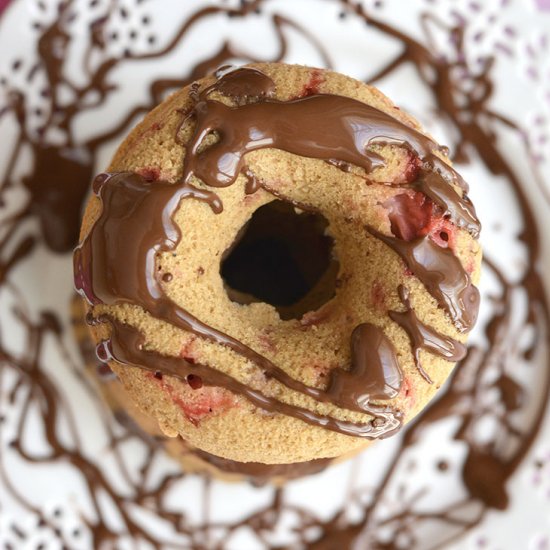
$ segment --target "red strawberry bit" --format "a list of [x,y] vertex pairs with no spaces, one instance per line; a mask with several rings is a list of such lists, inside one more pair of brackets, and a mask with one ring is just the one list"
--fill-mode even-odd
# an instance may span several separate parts
[[375,281],[371,288],[371,300],[375,307],[377,309],[381,311],[385,311],[386,309],[385,303],[386,295],[385,289],[383,285],[380,281]]
[[407,158],[404,170],[402,174],[398,179],[399,183],[411,183],[417,180],[422,164],[421,160],[414,152],[407,150]]
[[272,337],[268,334],[264,332],[259,334],[258,339],[261,346],[264,351],[272,352],[276,352],[276,347]]
[[398,238],[408,241],[427,235],[440,247],[454,249],[456,242],[456,227],[447,219],[440,214],[439,210],[430,199],[420,192],[408,191],[408,192],[397,195],[385,202],[384,206],[389,210],[388,217],[390,221],[392,233]]
[[194,345],[197,337],[193,336],[185,342],[180,350],[180,356],[188,362],[194,364],[196,359],[195,354]]
[[167,393],[175,404],[179,407],[185,416],[193,425],[198,426],[201,420],[212,414],[219,414],[237,405],[234,396],[228,391],[222,388],[209,386],[204,386],[201,377],[194,375],[189,375],[186,382],[182,382],[175,387],[165,379],[157,379],[152,372],[151,377],[158,382],[163,391]]
[[314,380],[314,384],[319,384],[325,381],[332,370],[338,367],[338,365],[331,365],[314,363],[306,365],[303,369],[310,372]]
[[476,266],[475,267],[475,263],[473,259],[469,259],[465,268],[467,272],[471,275],[474,271]]
[[319,93],[319,87],[325,80],[320,70],[313,70],[310,74],[309,81],[305,84],[300,93],[297,97],[305,97],[313,95]]
[[138,170],[137,173],[142,176],[145,180],[149,182],[158,181],[160,178],[160,169],[157,167],[145,167]]
[[317,326],[326,322],[330,319],[332,311],[332,307],[330,305],[326,305],[315,311],[306,312],[302,317],[299,322],[302,329],[308,328],[312,326]]
[[416,402],[416,398],[414,392],[414,388],[409,379],[405,378],[402,384],[401,393],[402,397],[406,399],[408,404],[410,408],[413,408]]
[[439,246],[443,248],[449,248],[454,251],[456,240],[456,227],[448,220],[442,217],[437,217],[432,220],[428,228],[428,233],[433,241]]
[[432,201],[422,193],[413,191],[400,194],[393,197],[383,204],[389,210],[388,217],[390,221],[392,233],[401,240],[410,241],[418,237],[426,235],[433,216],[434,207]]
[[189,374],[186,378],[187,382],[192,389],[199,389],[203,387],[203,385],[202,378],[199,376],[191,374]]

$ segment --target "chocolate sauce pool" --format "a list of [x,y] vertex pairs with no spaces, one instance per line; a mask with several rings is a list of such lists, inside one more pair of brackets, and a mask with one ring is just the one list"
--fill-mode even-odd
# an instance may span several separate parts
[[[414,447],[427,427],[451,415],[459,421],[452,437],[466,445],[467,453],[461,468],[461,483],[466,496],[461,506],[471,511],[456,521],[456,506],[444,506],[430,514],[429,521],[439,521],[445,534],[440,543],[456,539],[482,521],[488,509],[505,509],[509,500],[506,484],[526,456],[539,430],[549,392],[547,378],[531,423],[511,429],[508,418],[523,409],[532,391],[508,375],[519,354],[529,360],[548,340],[548,305],[537,264],[540,256],[540,237],[520,179],[499,149],[491,126],[499,123],[487,105],[493,90],[490,64],[478,73],[467,72],[465,77],[473,85],[470,91],[461,89],[453,71],[468,68],[460,55],[452,62],[385,23],[349,0],[335,1],[347,16],[369,24],[365,32],[376,30],[402,45],[402,54],[375,76],[382,77],[405,63],[411,63],[435,97],[440,110],[461,137],[460,153],[474,146],[492,174],[504,176],[514,192],[525,221],[521,238],[528,250],[528,265],[520,282],[511,282],[489,259],[485,260],[485,267],[498,281],[502,292],[493,298],[496,310],[486,328],[487,348],[472,347],[439,400],[432,405],[407,429],[381,482],[362,501],[360,519],[349,520],[343,510],[329,520],[317,518],[310,509],[297,509],[285,501],[285,490],[274,490],[272,502],[243,517],[237,524],[218,524],[228,541],[236,530],[244,527],[267,546],[265,534],[276,529],[283,514],[295,514],[295,547],[322,548],[400,548],[403,533],[409,535],[414,548],[414,526],[429,520],[412,507],[388,517],[383,505],[410,448]],[[150,100],[147,104],[128,107],[128,114],[119,125],[89,139],[80,141],[73,133],[73,119],[89,107],[82,98],[93,91],[100,103],[110,98],[114,69],[130,61],[159,58],[170,53],[198,23],[218,14],[247,18],[270,3],[266,0],[246,3],[239,9],[206,6],[181,23],[179,31],[161,49],[151,39],[147,54],[133,54],[131,49],[118,56],[108,56],[90,71],[88,82],[76,86],[64,72],[64,58],[77,41],[70,32],[75,8],[71,3],[60,4],[56,21],[44,15],[37,29],[36,65],[25,67],[13,62],[13,74],[24,71],[30,85],[38,73],[46,77],[49,110],[38,132],[29,131],[26,89],[10,85],[9,74],[4,87],[8,86],[7,104],[0,104],[0,117],[12,117],[19,129],[0,186],[0,201],[15,187],[27,189],[26,203],[21,210],[2,219],[0,242],[0,292],[12,288],[17,267],[30,259],[40,244],[55,252],[69,251],[76,242],[80,208],[96,164],[98,148],[111,139],[123,137],[135,115],[148,110],[162,98],[165,91],[186,84],[232,60],[255,61],[259,59],[236,52],[226,43],[214,55],[179,75],[174,75],[149,83]],[[16,478],[11,478],[3,460],[4,453],[15,453],[21,460],[37,463],[67,463],[77,472],[98,513],[88,523],[94,547],[115,544],[126,534],[155,548],[171,547],[167,539],[159,539],[147,525],[131,514],[129,500],[101,469],[99,457],[89,457],[80,442],[79,428],[44,362],[46,341],[64,348],[62,324],[54,312],[44,310],[39,317],[26,315],[25,294],[18,297],[17,320],[26,337],[26,353],[21,357],[0,338],[0,366],[17,379],[16,388],[27,389],[26,406],[21,407],[20,434],[0,456],[1,483],[15,500],[40,520],[40,526],[69,548],[65,533],[57,533],[53,520],[20,492]],[[154,441],[128,429],[127,438],[138,438],[150,449],[132,498],[134,505],[143,506],[173,527],[175,537],[191,548],[224,547],[208,544],[210,523],[190,524],[166,500],[171,489],[185,474],[169,474],[152,484],[147,477],[158,450]],[[506,412],[501,429],[517,442],[510,453],[501,453],[498,448],[480,444],[473,434],[481,395],[496,388],[498,404]],[[98,11],[84,42],[90,60],[110,37],[109,19],[129,16],[116,1]],[[533,327],[534,337],[526,349],[514,348],[513,295],[519,290],[527,297],[526,323]],[[39,404],[47,448],[38,453],[28,448],[22,435],[29,418],[31,404]],[[283,29],[290,27],[318,46],[300,25],[308,26],[308,21],[293,21],[280,15],[272,19],[280,50],[266,62],[285,58],[287,46]],[[412,343],[422,338],[448,357],[465,352],[426,333],[410,331]],[[33,153],[28,173],[23,178],[16,176],[15,166],[25,148]],[[112,452],[123,462],[117,429],[106,414],[105,429],[111,434]],[[113,527],[102,504],[105,494],[122,519],[123,531]],[[457,204],[451,214],[469,228],[468,204]],[[458,53],[462,51],[461,26],[448,29]],[[64,135],[63,144],[49,142],[48,130],[55,127]],[[70,105],[60,101],[63,86],[75,92]],[[61,432],[58,424],[68,421],[72,444]],[[450,202],[431,184],[432,200]],[[499,375],[488,382],[484,375],[497,363]],[[26,222],[37,218],[41,228],[37,233]],[[400,321],[405,329],[410,319],[401,311]],[[205,499],[210,484],[204,482]]]

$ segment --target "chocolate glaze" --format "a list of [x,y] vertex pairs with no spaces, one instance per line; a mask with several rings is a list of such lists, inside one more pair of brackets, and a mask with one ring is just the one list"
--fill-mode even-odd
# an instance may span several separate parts
[[410,303],[409,292],[403,285],[398,288],[399,295],[406,308],[405,312],[389,311],[390,318],[402,327],[407,333],[410,339],[416,367],[421,375],[430,383],[433,383],[427,372],[423,369],[420,359],[420,351],[425,350],[453,362],[461,361],[466,356],[467,352],[466,346],[451,337],[445,336],[439,333],[419,320]]
[[[212,91],[216,91],[237,101],[244,104],[254,99],[258,100],[273,96],[275,92],[275,85],[273,81],[263,73],[258,70],[248,68],[244,69],[240,68],[231,71],[231,67],[227,67],[226,70],[216,71],[217,80],[213,85],[202,92],[201,96],[205,96]],[[196,99],[200,100],[200,96]]]
[[274,477],[283,477],[286,479],[291,479],[321,472],[331,464],[332,459],[318,459],[299,463],[289,464],[265,464],[253,462],[242,463],[219,457],[198,449],[194,449],[190,452],[197,456],[202,460],[214,466],[221,471],[233,474],[239,474],[250,477],[256,483],[266,481]]
[[350,370],[336,369],[332,371],[327,393],[336,396],[349,410],[369,410],[364,408],[368,404],[370,399],[381,400],[395,398],[400,391],[403,378],[394,346],[381,329],[369,323],[364,323],[357,326],[353,331],[351,340],[352,360]]
[[[109,212],[111,216],[102,215],[97,227],[93,227],[83,245],[77,248],[74,255],[75,277],[76,287],[91,304],[120,302],[141,303],[150,308],[155,307],[154,300],[163,297],[163,292],[154,269],[155,258],[158,253],[174,250],[180,236],[179,228],[172,222],[172,217],[182,198],[189,196],[207,202],[215,212],[221,211],[221,205],[212,193],[186,185],[175,186],[166,182],[150,182],[141,176],[131,173],[120,173],[115,175],[101,174],[93,182],[94,192],[101,198],[104,213]],[[108,236],[120,234],[120,237],[101,239],[93,237],[100,231]],[[117,257],[123,260],[115,265],[112,259]],[[128,246],[131,238],[137,246]]]
[[365,231],[383,242],[401,256],[407,266],[425,286],[428,291],[448,313],[458,329],[462,332],[471,330],[476,321],[479,308],[479,291],[472,283],[470,277],[458,259],[450,249],[441,247],[434,243],[429,236],[419,237],[409,242],[402,239],[385,235],[368,227]]
[[[351,98],[328,94],[318,94],[283,102],[268,98],[274,91],[274,83],[266,76],[260,77],[257,70],[242,69],[223,75],[216,83],[201,92],[193,109],[183,120],[184,125],[192,118],[196,123],[193,136],[188,144],[184,164],[184,181],[189,182],[196,176],[211,187],[224,187],[233,184],[239,173],[245,170],[244,155],[249,152],[266,148],[277,148],[300,156],[321,159],[339,166],[357,165],[369,173],[383,163],[383,159],[368,147],[378,142],[391,142],[410,149],[423,161],[425,172],[430,175],[422,180],[421,188],[430,192],[456,222],[477,234],[479,230],[479,224],[471,203],[457,194],[449,183],[464,186],[462,178],[452,168],[433,153],[440,148],[431,139],[382,111]],[[231,98],[239,89],[246,93],[237,107],[229,107],[222,103],[206,99],[212,91],[223,92],[229,85]],[[219,132],[219,142],[199,153],[204,138],[213,132]],[[251,103],[244,102],[248,97],[268,99]]]
[[[436,167],[436,171],[423,169],[418,179],[412,186],[431,198],[453,222],[457,225],[467,230],[476,238],[479,236],[481,226],[475,212],[474,206],[466,194],[460,196],[455,190],[438,172]],[[439,161],[439,165],[443,165],[443,161]]]
[[[499,305],[486,328],[487,347],[472,348],[441,397],[409,426],[380,483],[367,492],[357,489],[332,518],[317,517],[311,507],[300,508],[285,502],[285,490],[274,491],[272,500],[235,521],[215,525],[217,536],[229,545],[237,529],[243,529],[260,540],[279,528],[282,514],[294,520],[295,546],[312,549],[401,548],[404,534],[415,544],[417,530],[427,524],[433,534],[429,543],[441,547],[459,539],[482,521],[490,507],[502,509],[508,501],[507,484],[532,448],[549,401],[548,357],[535,367],[541,371],[537,388],[511,378],[521,360],[531,360],[537,350],[550,342],[548,304],[539,269],[541,240],[524,188],[523,175],[515,173],[497,144],[495,134],[502,124],[514,129],[513,123],[487,106],[494,89],[491,57],[484,58],[481,70],[473,72],[466,65],[462,36],[468,27],[439,27],[451,36],[456,57],[439,55],[438,47],[418,42],[350,0],[335,0],[347,16],[368,25],[365,32],[379,32],[403,48],[394,59],[368,80],[375,81],[409,63],[432,92],[442,115],[447,117],[457,136],[455,159],[467,160],[466,151],[473,148],[491,172],[504,178],[514,193],[525,223],[520,239],[525,243],[528,256],[523,279],[512,282],[485,255],[484,265],[498,280],[502,293],[495,298]],[[9,472],[5,456],[30,463],[37,468],[46,463],[69,464],[89,496],[97,515],[85,517],[93,547],[111,546],[129,541],[161,550],[166,542],[133,514],[137,509],[173,525],[178,543],[184,538],[192,547],[204,550],[210,527],[209,522],[194,526],[166,500],[184,474],[167,473],[155,482],[148,476],[157,455],[163,451],[157,441],[122,421],[117,428],[99,400],[97,412],[103,419],[119,469],[105,476],[102,457],[90,456],[81,441],[80,425],[60,393],[62,389],[45,363],[45,340],[52,337],[55,347],[65,349],[58,330],[39,315],[32,319],[20,315],[16,318],[26,338],[25,352],[18,354],[0,340],[1,367],[14,377],[17,391],[28,390],[25,407],[17,411],[21,436],[27,424],[37,419],[30,414],[34,404],[41,412],[43,450],[36,452],[19,436],[0,456],[0,495],[11,494],[28,515],[35,515],[39,527],[47,530],[47,539],[70,548],[71,543],[42,507],[36,507]],[[395,513],[386,514],[396,486],[404,481],[400,472],[408,465],[409,452],[430,426],[451,415],[459,424],[453,435],[466,449],[468,458],[460,468],[458,479],[463,493],[458,500],[426,514],[424,509],[397,506]],[[68,135],[73,146],[90,148],[92,166],[98,146],[124,134],[132,120],[158,103],[166,91],[185,85],[233,58],[256,60],[245,52],[236,52],[227,44],[184,74],[171,75],[151,82],[149,102],[130,108],[120,123],[83,143]],[[17,266],[33,257],[34,244],[45,237],[18,231],[31,212],[26,206],[17,215],[1,220],[8,234],[0,242],[0,284],[3,290],[18,283],[12,274]],[[36,141],[24,128],[25,92],[12,88],[8,81],[12,103],[6,108],[0,107],[0,116],[12,116],[19,128],[5,175],[0,183],[0,205],[6,188],[24,185],[13,170],[24,146],[34,154]],[[52,57],[48,52],[52,26],[66,35],[64,50],[71,49],[74,38],[67,17],[57,17],[48,24],[45,14],[37,33],[42,42],[34,72],[43,71],[52,87],[66,84],[63,67],[66,56]],[[244,18],[270,2],[255,0],[235,9],[209,6],[196,11],[162,49],[151,48],[147,58],[160,57],[172,51],[196,24],[221,13]],[[499,435],[492,445],[480,444],[475,437],[478,404],[493,387],[498,389],[495,409],[502,406],[506,415],[497,418]],[[113,476],[130,476],[120,446],[131,438],[150,449],[129,492],[120,492],[120,483],[112,483]],[[112,58],[90,70],[90,82],[81,89],[82,97],[90,90],[100,92],[100,103],[111,93],[112,69],[138,57],[129,52],[126,57]],[[519,336],[509,320],[516,313],[512,296],[517,290],[526,296],[527,309],[526,324],[533,329],[534,339],[527,349],[519,352],[515,344]],[[86,46],[89,58],[108,37],[103,29],[113,10],[112,6],[99,12],[93,36]],[[279,48],[272,60],[281,59],[287,50],[283,29],[290,21],[279,16],[272,21]],[[62,234],[72,224],[74,206],[65,200],[66,208],[50,209],[60,218],[54,223]],[[532,419],[512,429],[510,424],[526,402],[534,407]],[[62,114],[67,122],[89,107],[76,99]],[[362,517],[352,522],[346,518],[347,504],[354,497]],[[56,180],[31,173],[35,181],[61,189]],[[40,216],[40,205],[53,198],[42,188],[43,200],[37,201],[34,215]],[[497,364],[500,375],[492,383],[484,374]],[[25,291],[16,300],[20,312],[28,305]],[[115,527],[111,520],[113,509],[122,520],[122,528]],[[75,366],[86,391],[95,391]],[[208,508],[208,482],[203,482],[202,493]],[[58,146],[44,142],[54,156]],[[505,457],[498,451],[503,445],[508,447]],[[434,19],[428,13],[420,22]],[[458,80],[456,70],[466,70]],[[61,235],[56,242],[71,241]],[[424,491],[436,490],[428,483]],[[54,368],[63,373],[61,363]],[[74,320],[81,323],[81,313]]]
[[[121,323],[112,317],[104,317],[105,321],[109,321],[112,327],[110,339],[98,345],[98,356],[129,366],[139,367],[155,374],[169,375],[185,381],[188,375],[198,375],[206,385],[220,386],[245,397],[254,405],[270,413],[281,413],[301,420],[309,424],[348,435],[372,439],[391,435],[400,428],[400,413],[364,402],[359,410],[375,415],[374,420],[362,424],[339,420],[328,416],[320,415],[307,409],[291,405],[264,394],[211,367],[197,363],[191,364],[180,358],[167,356],[144,348],[143,337],[138,329]],[[274,378],[285,380],[290,387],[323,401],[333,401],[339,404],[343,396],[329,394],[318,389],[305,386],[277,369],[272,371]]]

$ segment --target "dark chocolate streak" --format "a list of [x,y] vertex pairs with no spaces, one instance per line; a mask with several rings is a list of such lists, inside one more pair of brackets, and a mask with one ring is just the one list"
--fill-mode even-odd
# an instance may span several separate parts
[[470,329],[476,322],[480,298],[478,289],[472,284],[471,279],[459,260],[449,248],[443,248],[434,243],[432,239],[428,236],[417,238],[410,242],[394,237],[387,236],[371,228],[367,228],[367,232],[384,243],[402,257],[407,266],[422,282],[428,291],[447,311],[460,331],[464,332]]
[[420,321],[411,306],[409,296],[409,291],[401,285],[398,290],[401,299],[406,308],[405,312],[391,311],[389,313],[390,318],[402,327],[407,333],[411,341],[415,364],[420,374],[430,383],[432,383],[431,378],[421,365],[419,352],[423,349],[453,362],[461,361],[466,356],[467,352],[466,346],[454,339],[450,337],[442,335]]
[[398,362],[396,350],[391,342],[380,328],[367,323],[359,324],[354,330],[351,337],[352,356],[351,370],[335,369],[332,373],[327,393],[340,402],[345,408],[356,409],[366,406],[370,399],[386,399],[396,397],[401,389],[403,376]]
[[[120,4],[114,0],[106,8],[99,6],[89,34],[72,32],[70,10],[83,7],[70,1],[59,4],[59,17],[41,13],[37,35],[37,62],[29,70],[29,85],[34,84],[33,75],[43,73],[48,89],[46,114],[55,112],[60,128],[50,115],[37,134],[28,130],[27,115],[32,110],[25,86],[17,87],[7,75],[8,104],[0,106],[0,117],[12,117],[19,131],[14,142],[3,145],[11,148],[7,168],[0,181],[0,208],[9,188],[28,186],[29,201],[18,214],[0,219],[0,285],[2,292],[21,287],[16,302],[19,314],[14,319],[26,342],[20,354],[5,343],[6,332],[0,332],[0,369],[15,380],[10,393],[0,392],[0,403],[9,410],[18,397],[22,406],[12,409],[18,423],[16,439],[0,449],[0,508],[5,510],[4,500],[9,494],[54,544],[70,548],[73,542],[42,507],[35,504],[11,469],[12,460],[32,463],[33,469],[66,464],[82,484],[95,513],[81,513],[93,549],[129,543],[160,549],[182,546],[199,550],[234,547],[234,537],[244,531],[265,548],[273,548],[270,538],[292,520],[293,532],[287,532],[289,547],[327,550],[369,548],[402,549],[404,536],[409,548],[444,548],[478,525],[492,508],[503,509],[508,503],[507,484],[531,450],[545,414],[550,388],[548,354],[533,366],[540,372],[535,385],[514,378],[522,361],[529,361],[550,342],[548,302],[540,274],[541,238],[521,180],[497,146],[496,135],[502,127],[518,129],[509,120],[487,107],[493,93],[492,57],[483,57],[481,69],[473,71],[467,66],[463,36],[468,26],[447,27],[435,21],[449,37],[454,51],[443,56],[431,39],[429,24],[434,24],[433,15],[422,16],[427,46],[411,38],[351,0],[334,0],[346,17],[368,25],[365,33],[379,33],[401,47],[401,51],[370,80],[380,79],[408,63],[432,93],[442,116],[447,119],[457,137],[455,159],[467,160],[466,152],[474,149],[490,172],[503,178],[513,192],[523,216],[524,229],[520,237],[528,253],[523,279],[511,282],[486,256],[484,265],[495,277],[502,292],[485,331],[487,347],[472,349],[439,400],[412,423],[388,463],[382,481],[369,490],[355,488],[332,518],[318,517],[312,507],[288,503],[285,490],[273,490],[273,499],[232,521],[194,523],[172,503],[177,484],[186,474],[169,472],[154,478],[150,476],[163,451],[157,440],[132,428],[126,421],[116,427],[99,399],[96,412],[103,420],[114,462],[107,475],[103,456],[90,455],[82,440],[89,436],[86,426],[67,404],[59,376],[78,375],[86,392],[95,393],[78,365],[46,362],[46,341],[63,352],[62,325],[51,312],[42,311],[31,319],[19,313],[28,309],[29,297],[14,274],[15,268],[36,259],[35,244],[42,240],[54,250],[67,250],[75,244],[79,211],[101,145],[122,136],[136,116],[155,107],[167,91],[184,86],[232,60],[259,61],[255,56],[234,49],[229,42],[185,73],[175,73],[151,82],[147,104],[128,107],[117,126],[105,129],[113,121],[99,121],[103,132],[84,142],[74,136],[71,128],[77,115],[95,107],[84,99],[98,92],[98,105],[111,96],[116,79],[112,70],[141,58],[130,50],[119,57],[104,54],[103,45],[109,42],[108,23]],[[395,489],[409,482],[402,472],[409,467],[410,454],[427,429],[448,416],[459,425],[449,437],[464,446],[467,456],[456,472],[461,494],[454,501],[427,512],[420,495],[410,503],[395,500]],[[151,45],[145,57],[150,59],[171,53],[197,24],[222,14],[245,19],[270,1],[255,0],[235,9],[208,5],[188,17],[161,50]],[[65,62],[77,38],[88,60],[100,57],[100,64],[86,63],[90,80],[78,88],[67,78]],[[497,389],[493,414],[497,433],[489,443],[475,439],[481,410],[487,414],[486,394]],[[279,49],[269,61],[284,59],[286,52],[285,28],[292,26],[317,48],[318,44],[293,21],[276,15],[270,18]],[[527,349],[519,350],[514,294],[519,292],[526,297],[525,326],[535,334]],[[122,447],[130,440],[148,450],[137,472],[132,472]],[[135,515],[137,511],[173,527],[172,533],[160,538],[155,527]],[[26,181],[17,177],[16,165],[23,160],[23,149],[33,155]],[[51,127],[61,131],[68,145],[60,147],[44,138]],[[30,426],[41,444],[41,451],[32,450],[23,436]],[[42,222],[42,231],[21,230],[28,216],[35,216]],[[76,92],[71,103],[58,109],[59,89]],[[528,422],[515,423],[516,414],[526,410],[525,402],[533,413]],[[208,511],[209,482],[204,480],[197,501],[204,500]],[[347,507],[352,500],[361,516],[355,521],[348,520]],[[437,483],[419,488],[437,498]],[[24,534],[26,523],[13,523],[10,528]],[[220,544],[208,545],[211,529]],[[121,527],[112,523],[113,512],[120,517]],[[128,490],[121,490],[121,480],[129,481]],[[313,21],[304,18],[303,23],[311,29]],[[429,543],[423,536],[424,528],[430,533]],[[497,377],[487,375],[496,365]],[[529,155],[530,151],[518,149],[517,154]],[[43,475],[52,476],[51,470],[43,468]],[[31,414],[34,407],[42,416]],[[37,419],[42,430],[35,430]]]
[[[382,111],[350,98],[328,94],[320,94],[285,102],[269,99],[274,89],[273,81],[255,70],[241,69],[225,75],[215,84],[201,93],[193,110],[183,119],[182,126],[192,119],[196,121],[194,135],[188,145],[184,165],[184,181],[189,182],[194,176],[213,187],[223,187],[233,184],[239,173],[245,170],[244,155],[249,152],[267,148],[277,148],[300,156],[321,159],[336,165],[356,165],[368,172],[383,164],[382,158],[368,147],[378,142],[393,143],[411,149],[423,162],[421,174],[415,186],[434,200],[458,226],[465,228],[477,237],[481,228],[472,204],[466,196],[461,197],[450,184],[467,189],[465,182],[455,170],[434,154],[438,147],[431,139]],[[233,97],[240,90],[244,98],[268,98],[257,102],[231,107],[219,102],[206,99],[210,91],[218,91]],[[220,138],[218,142],[199,153],[203,140],[213,132],[219,132]]]
[[[98,346],[98,355],[104,361],[114,360],[120,363],[141,368],[153,373],[160,373],[186,381],[189,374],[198,375],[206,385],[220,386],[245,397],[254,405],[268,412],[285,414],[301,420],[309,424],[352,436],[371,438],[389,436],[400,427],[399,415],[393,411],[374,406],[367,402],[360,401],[355,407],[362,412],[368,411],[374,415],[375,419],[369,423],[361,424],[344,421],[321,415],[300,407],[294,406],[265,395],[221,372],[208,366],[197,363],[191,364],[180,358],[168,356],[144,349],[142,336],[139,330],[119,322],[113,318],[106,318],[112,326],[112,333],[109,339]],[[276,367],[272,367],[265,373],[285,383],[289,387],[323,401],[330,401],[332,395],[304,385],[290,377]],[[335,396],[334,402],[339,403],[340,396]]]

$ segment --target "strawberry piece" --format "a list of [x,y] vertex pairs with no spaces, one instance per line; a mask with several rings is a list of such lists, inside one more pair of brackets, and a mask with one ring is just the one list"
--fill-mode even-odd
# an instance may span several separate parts
[[186,378],[187,382],[192,389],[199,389],[203,387],[203,385],[202,378],[199,376],[191,374],[189,374]]
[[181,382],[175,387],[168,381],[164,379],[157,379],[152,372],[151,376],[171,398],[174,403],[178,406],[189,421],[196,426],[208,415],[221,413],[237,405],[234,397],[229,391],[222,388],[210,386],[204,386],[201,377],[194,375],[189,375],[186,382]]
[[413,191],[405,193],[399,194],[393,197],[384,203],[384,206],[389,209],[388,217],[390,221],[392,233],[398,238],[406,241],[410,241],[416,238],[427,234],[434,212],[434,206],[432,201],[422,193]]
[[371,288],[371,300],[375,307],[381,311],[385,311],[386,309],[385,303],[386,295],[385,289],[383,284],[379,281],[375,281]]
[[157,167],[145,167],[138,170],[137,173],[142,176],[145,180],[149,182],[158,181],[160,178],[160,169]]
[[324,78],[319,70],[313,70],[310,75],[309,81],[305,84],[300,93],[297,97],[305,97],[319,93],[319,86],[324,82]]
[[406,183],[411,183],[417,180],[419,176],[420,170],[422,166],[422,160],[413,152],[407,149],[407,159],[405,168],[400,178],[398,179],[401,184]]
[[449,248],[454,250],[456,241],[456,227],[446,218],[440,216],[432,219],[427,232],[432,240],[439,246],[443,248]]
[[407,401],[408,407],[413,408],[416,402],[416,397],[414,392],[414,388],[410,381],[405,378],[402,383],[401,394]]

